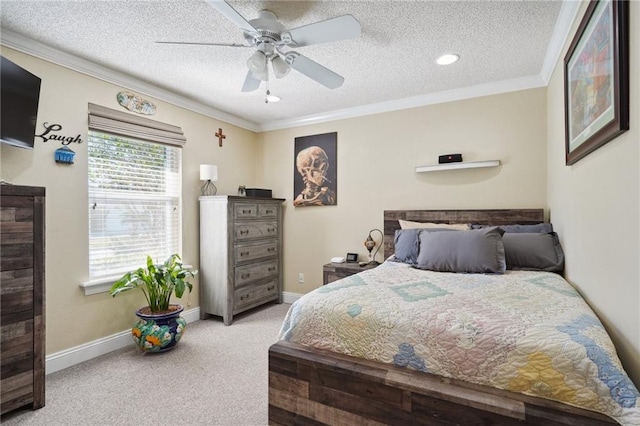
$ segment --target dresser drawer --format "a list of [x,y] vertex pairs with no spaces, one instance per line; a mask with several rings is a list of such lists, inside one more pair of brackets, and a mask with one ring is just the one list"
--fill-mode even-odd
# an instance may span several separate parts
[[254,238],[273,237],[278,236],[278,223],[274,221],[272,222],[262,222],[248,223],[236,224],[234,227],[234,232],[236,240],[241,241]]
[[233,208],[234,212],[234,218],[238,219],[253,218],[258,218],[258,208],[257,204],[253,203],[243,203],[241,204],[235,204]]
[[274,256],[278,254],[278,240],[268,240],[270,241],[265,241],[258,244],[246,244],[236,245],[234,248],[234,258],[236,263],[259,259]]
[[269,204],[259,204],[258,207],[258,216],[261,218],[276,218],[277,216],[278,210],[277,206]]
[[272,276],[278,275],[278,259],[272,259],[274,260],[258,263],[235,267],[235,287],[239,287],[249,282]]
[[273,280],[263,284],[236,290],[234,294],[235,300],[235,310],[240,310],[246,306],[277,295],[278,291],[277,284],[277,280]]
[[3,392],[10,389],[3,387],[13,382],[9,378],[26,371],[33,370],[33,360],[34,356],[33,347],[34,334],[33,325],[33,320],[25,320],[7,325],[3,324],[1,328],[3,342],[0,351],[2,362],[2,378]]

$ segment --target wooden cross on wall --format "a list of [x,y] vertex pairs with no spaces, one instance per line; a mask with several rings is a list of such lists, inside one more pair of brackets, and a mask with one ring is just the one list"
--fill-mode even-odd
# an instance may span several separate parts
[[223,145],[223,139],[227,138],[226,137],[226,135],[224,135],[221,128],[220,129],[219,127],[218,132],[215,133],[215,136],[218,137],[219,141],[219,146],[222,147]]

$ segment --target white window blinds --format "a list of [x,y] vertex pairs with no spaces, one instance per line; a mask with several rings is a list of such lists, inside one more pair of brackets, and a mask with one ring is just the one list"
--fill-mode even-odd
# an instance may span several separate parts
[[89,261],[90,281],[116,277],[145,264],[147,254],[158,262],[164,261],[170,254],[180,252],[181,206],[181,148],[172,144],[157,143],[146,141],[153,138],[148,133],[145,141],[126,136],[126,132],[119,130],[117,134],[101,131],[91,125],[91,111],[90,107],[90,128],[88,138],[89,209]]

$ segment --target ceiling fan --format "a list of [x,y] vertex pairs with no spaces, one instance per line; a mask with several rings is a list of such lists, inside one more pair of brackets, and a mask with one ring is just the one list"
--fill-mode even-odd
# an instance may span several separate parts
[[278,20],[276,14],[268,10],[258,11],[258,17],[248,21],[224,0],[205,0],[243,31],[247,45],[241,44],[200,43],[194,42],[156,42],[169,44],[205,45],[233,47],[256,48],[255,52],[248,58],[247,65],[249,69],[242,88],[243,93],[258,89],[262,81],[267,82],[267,94],[268,96],[269,66],[270,62],[276,79],[287,75],[291,68],[330,89],[340,87],[344,81],[343,77],[292,49],[293,48],[360,37],[361,33],[361,25],[352,15],[344,15],[334,18],[288,30]]

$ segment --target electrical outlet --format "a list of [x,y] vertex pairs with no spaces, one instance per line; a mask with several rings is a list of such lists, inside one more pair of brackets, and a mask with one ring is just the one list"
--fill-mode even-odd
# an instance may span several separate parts
[[298,276],[298,283],[300,284],[304,283],[304,273],[299,273]]

